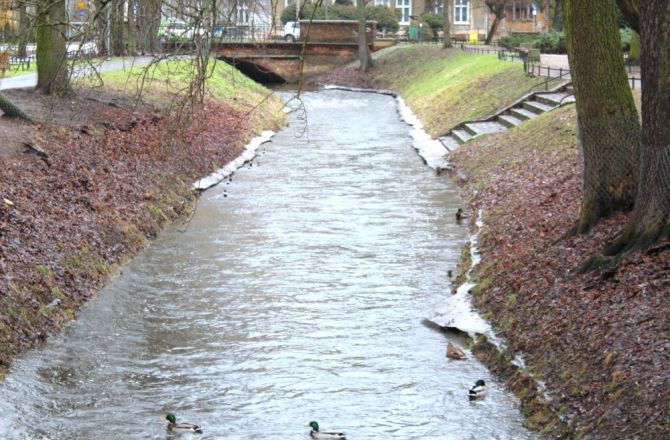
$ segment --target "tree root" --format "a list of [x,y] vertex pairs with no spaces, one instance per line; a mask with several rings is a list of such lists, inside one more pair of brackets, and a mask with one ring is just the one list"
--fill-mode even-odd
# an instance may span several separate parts
[[27,121],[32,123],[33,121],[29,116],[18,107],[9,100],[4,95],[0,94],[0,109],[4,113],[3,116],[6,117],[15,118]]

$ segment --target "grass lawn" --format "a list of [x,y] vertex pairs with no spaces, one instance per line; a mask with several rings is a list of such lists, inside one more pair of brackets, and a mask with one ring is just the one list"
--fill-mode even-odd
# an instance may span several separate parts
[[7,78],[27,74],[36,73],[36,64],[34,61],[30,63],[30,68],[26,68],[15,65],[11,65],[9,69],[5,70],[4,73],[0,73],[0,78]]
[[[105,87],[134,94],[141,92],[149,97],[166,99],[173,101],[190,93],[191,81],[197,71],[195,63],[190,60],[170,60],[146,66],[139,66],[129,69],[106,72],[101,75]],[[263,86],[253,81],[228,64],[211,58],[207,69],[206,96],[218,102],[225,102],[236,108],[242,107],[255,106],[267,98],[272,92]]]
[[[525,76],[521,63],[499,61],[496,55],[478,55],[466,53],[456,49],[445,50],[436,46],[417,46],[403,50],[391,51],[376,62],[383,67],[377,73],[373,70],[372,84],[398,91],[424,123],[428,132],[434,136],[446,133],[449,129],[462,122],[482,118],[513,102],[540,83],[545,84],[541,78],[533,78]],[[532,90],[539,90],[539,85]]]

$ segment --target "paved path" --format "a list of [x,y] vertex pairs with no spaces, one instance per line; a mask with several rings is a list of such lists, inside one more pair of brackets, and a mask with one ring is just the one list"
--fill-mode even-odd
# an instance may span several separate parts
[[[145,65],[149,64],[153,58],[151,57],[134,57],[136,58],[113,59],[114,60],[103,61],[99,67],[95,67],[101,72],[106,72],[133,67],[131,66]],[[0,80],[0,90],[34,87],[37,82],[37,73],[29,73],[31,74],[22,75],[6,78]],[[87,66],[79,68],[76,73],[79,74],[91,70],[92,66]]]

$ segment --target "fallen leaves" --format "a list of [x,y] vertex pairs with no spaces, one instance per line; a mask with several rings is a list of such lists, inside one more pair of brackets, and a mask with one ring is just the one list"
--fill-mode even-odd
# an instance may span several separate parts
[[[474,298],[480,310],[493,310],[492,322],[514,350],[523,353],[530,366],[544,377],[557,409],[562,408],[571,424],[572,435],[581,430],[599,438],[620,438],[623,431],[639,434],[639,438],[670,438],[670,377],[667,372],[670,356],[670,242],[663,242],[645,252],[631,253],[615,268],[579,275],[573,271],[583,261],[598,251],[615,236],[627,220],[627,214],[617,214],[603,220],[588,234],[574,235],[570,233],[579,211],[581,179],[578,155],[566,154],[565,141],[561,136],[552,138],[556,124],[574,120],[574,110],[562,110],[527,123],[527,127],[483,138],[460,149],[452,156],[457,167],[470,176],[486,175],[485,185],[477,186],[470,180],[465,189],[471,194],[474,211],[482,207],[486,218],[485,232],[481,238],[482,266],[488,268],[484,276],[493,281]],[[647,422],[652,418],[657,420],[651,427]],[[541,149],[531,144],[544,143]],[[513,294],[515,301],[506,301]]]

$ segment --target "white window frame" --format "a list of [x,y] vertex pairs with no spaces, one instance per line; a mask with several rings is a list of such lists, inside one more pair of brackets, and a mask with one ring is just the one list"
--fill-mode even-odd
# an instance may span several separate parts
[[[453,24],[469,24],[470,10],[470,0],[454,0],[454,19]],[[465,11],[466,21],[459,20],[462,16],[463,9]]]
[[389,7],[390,5],[390,0],[374,0],[374,5],[377,6],[381,5],[384,6]]
[[440,15],[444,14],[443,13],[443,11],[444,3],[448,0],[444,0],[440,3],[436,2],[434,9],[435,14]]
[[296,0],[284,0],[284,6],[287,7],[292,4],[296,3]]
[[236,24],[241,25],[246,25],[250,23],[250,8],[248,4],[248,0],[238,0],[236,6],[235,16],[235,20]]
[[410,24],[410,19],[412,7],[412,0],[395,0],[397,10],[398,8],[401,12],[401,16],[399,22],[402,25],[406,25]]

